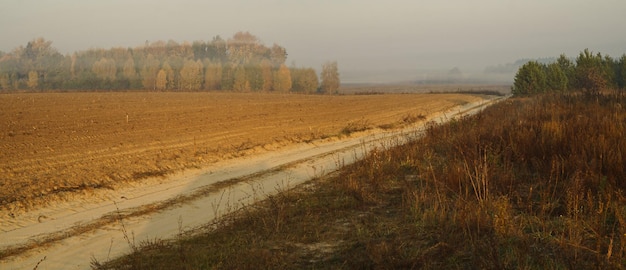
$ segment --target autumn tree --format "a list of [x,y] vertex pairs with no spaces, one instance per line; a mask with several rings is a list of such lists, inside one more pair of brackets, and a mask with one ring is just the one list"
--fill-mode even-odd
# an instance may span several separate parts
[[272,89],[273,85],[273,79],[272,64],[269,60],[265,59],[260,63],[260,68],[262,80],[262,85],[260,90],[265,91],[269,91]]
[[245,65],[251,63],[255,57],[257,52],[263,47],[260,43],[259,39],[255,36],[247,32],[236,32],[232,38],[228,40],[228,49],[230,61],[235,65]]
[[38,84],[40,88],[48,87],[49,88],[54,88],[56,83],[64,80],[58,77],[63,74],[64,62],[63,57],[56,49],[52,47],[52,41],[48,41],[43,38],[37,38],[27,43],[26,47],[20,47],[12,53],[17,56],[17,77],[28,77],[31,70],[38,73]]
[[161,70],[163,70],[165,74],[166,81],[163,89],[172,90],[177,89],[176,78],[176,73],[172,67],[170,65],[168,61],[165,61],[162,66]]
[[319,87],[319,83],[317,75],[315,70],[311,68],[291,68],[292,82],[292,91],[297,92],[303,92],[309,94],[315,93]]
[[240,65],[235,68],[234,75],[234,80],[232,90],[242,92],[247,92],[251,90],[250,83],[247,78],[245,69],[244,67]]
[[222,67],[219,62],[215,63],[211,62],[210,60],[206,59],[204,65],[205,69],[204,88],[206,90],[219,90],[221,87],[222,71]]
[[183,68],[180,71],[180,75],[181,89],[186,90],[197,90],[201,89],[202,84],[203,80],[203,69],[202,64],[199,60],[195,61],[190,59],[185,61]]
[[137,73],[134,59],[132,57],[128,57],[126,61],[124,62],[122,70],[122,77],[129,81],[129,87],[134,88],[138,88],[139,86],[138,74]]
[[[173,71],[171,85],[171,89],[175,89],[179,90],[182,89],[182,78],[180,74],[180,70],[182,70],[187,60],[195,60],[193,59],[184,59],[180,57],[176,56],[170,56],[168,59],[168,63],[171,67]],[[200,60],[196,60],[196,61],[200,61],[201,69],[201,73],[204,71],[203,66]],[[202,74],[203,78],[204,74]]]
[[116,78],[116,72],[117,72],[115,60],[106,58],[102,58],[93,64],[92,70],[93,72],[99,79],[107,81],[114,81]]
[[287,58],[287,54],[286,49],[276,44],[274,44],[270,50],[270,60],[272,64],[275,68],[279,68],[281,66],[280,65],[284,64]]
[[0,89],[4,90],[8,90],[11,89],[10,81],[9,76],[8,74],[0,74]]
[[210,56],[211,61],[219,63],[226,64],[228,61],[229,56],[228,55],[228,47],[227,42],[218,35],[216,35],[209,44],[207,44],[208,55]]
[[209,59],[211,52],[210,50],[209,52],[209,46],[206,42],[202,41],[194,41],[191,46],[193,52],[194,58],[195,59]]
[[300,83],[301,83],[302,73],[303,73],[301,68],[291,67],[290,68],[290,72],[292,83],[292,91],[295,92],[304,92]]
[[160,69],[160,62],[152,55],[150,53],[144,63],[140,73],[142,78],[142,84],[144,89],[151,90],[156,90],[156,78],[157,74]]
[[312,68],[306,68],[303,73],[303,77],[301,81],[301,86],[302,86],[305,93],[310,94],[316,93],[319,87],[319,80],[316,71]]
[[336,60],[332,62],[327,62],[322,66],[321,79],[321,89],[324,93],[333,94],[337,93],[338,89],[340,85],[340,81],[337,63]]
[[0,87],[5,90],[12,90],[19,89],[19,78],[21,69],[19,66],[19,60],[16,56],[12,54],[4,55],[0,60]]
[[282,64],[279,68],[279,69],[275,71],[274,75],[273,84],[273,88],[275,91],[282,92],[287,92],[291,90],[292,86],[291,75],[288,67],[284,64]]
[[262,71],[261,67],[259,63],[255,63],[257,64],[251,64],[244,67],[246,75],[247,81],[249,82],[250,88],[253,91],[258,91],[262,90],[264,82],[263,76],[262,75]]
[[33,70],[33,71],[28,72],[28,74],[27,87],[32,90],[36,90],[39,85],[39,76],[38,72]]
[[233,90],[234,81],[235,75],[235,69],[232,65],[228,64],[226,64],[222,66],[222,70],[221,89],[224,90]]
[[[280,68],[285,63],[287,56],[286,49],[276,44],[270,47],[263,45],[259,38],[247,32],[239,32],[227,41],[217,36],[210,41],[199,41],[178,43],[172,40],[166,41],[146,41],[145,45],[132,48],[91,49],[77,52],[64,56],[51,47],[51,42],[41,38],[33,40],[9,53],[3,53],[0,57],[0,89],[5,90],[29,88],[29,72],[33,71],[38,74],[38,88],[43,89],[114,89],[141,88],[149,90],[176,90],[184,88],[188,90],[197,90],[198,80],[202,89],[234,89],[236,70],[240,74],[245,73],[247,83],[240,78],[237,82],[237,89],[249,89],[255,91],[269,91],[275,89],[290,89],[287,79],[276,85],[275,80],[280,77],[284,80],[289,71]],[[165,73],[165,80],[161,74],[157,88],[157,77],[162,69]],[[200,77],[196,76],[200,65]],[[188,61],[196,62],[193,66]]]
[[167,82],[168,84],[167,77],[167,73],[164,69],[160,69],[158,73],[157,73],[155,85],[156,90],[163,91],[167,89]]
[[70,79],[76,79],[76,66],[77,58],[77,53],[73,53],[70,57]]

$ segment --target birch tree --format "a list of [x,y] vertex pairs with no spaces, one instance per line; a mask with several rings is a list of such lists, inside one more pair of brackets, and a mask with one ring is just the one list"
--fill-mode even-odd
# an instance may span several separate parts
[[168,80],[167,79],[167,74],[165,70],[164,69],[160,69],[158,73],[157,72],[156,80],[155,84],[156,90],[163,91],[167,89]]
[[102,58],[93,64],[92,70],[94,73],[99,79],[111,82],[111,81],[115,81],[116,77],[117,70],[115,60],[106,58]]
[[153,55],[149,54],[141,70],[142,84],[144,89],[151,90],[156,90],[156,77],[159,70],[160,62],[156,59],[155,59]]
[[131,83],[137,79],[137,73],[134,60],[132,57],[128,57],[126,61],[124,63],[122,70],[122,76],[130,81]]
[[243,92],[247,92],[251,90],[250,82],[248,81],[245,69],[243,66],[239,66],[235,69],[234,73],[234,77],[233,90]]
[[263,82],[261,89],[263,91],[269,91],[272,89],[273,85],[272,65],[270,61],[266,59],[265,59],[260,63],[261,71],[261,75]]
[[199,60],[195,61],[191,60],[186,60],[180,72],[181,88],[184,90],[198,90],[202,87],[203,77],[202,71],[203,69],[202,64]]
[[207,59],[204,64],[205,68],[204,87],[205,90],[218,90],[221,88],[222,72],[222,68],[220,63],[213,63]]
[[29,71],[28,74],[27,87],[31,89],[32,90],[36,90],[39,85],[39,75],[37,71]]

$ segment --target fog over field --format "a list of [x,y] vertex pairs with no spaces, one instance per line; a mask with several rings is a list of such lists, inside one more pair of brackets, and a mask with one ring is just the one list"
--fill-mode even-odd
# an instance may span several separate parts
[[[255,0],[204,1],[192,0],[170,1],[159,0],[109,1],[53,0],[3,0],[0,4],[0,51],[9,52],[38,36],[53,41],[53,46],[63,53],[92,48],[131,47],[143,45],[146,41],[167,40],[184,41],[209,40],[218,35],[227,38],[239,31],[247,31],[259,37],[267,46],[276,43],[288,49],[288,65],[320,68],[323,62],[336,60],[339,64],[343,82],[378,82],[423,80],[452,72],[465,78],[481,77],[486,67],[515,62],[519,59],[553,56],[563,53],[573,57],[585,48],[619,58],[626,50],[626,36],[621,33],[626,21],[626,3],[622,0],[536,0],[524,1],[480,0],[419,1],[397,0],[388,1],[368,0],[315,1]],[[512,74],[503,77],[512,80]]]

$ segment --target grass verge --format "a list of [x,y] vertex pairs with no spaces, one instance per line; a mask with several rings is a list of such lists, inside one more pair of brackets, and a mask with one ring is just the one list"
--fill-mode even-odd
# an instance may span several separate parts
[[286,191],[230,215],[200,234],[180,237],[174,241],[157,241],[142,244],[139,251],[104,264],[94,261],[94,269],[287,269],[314,268],[330,269],[409,268],[439,269],[448,268],[505,269],[509,268],[538,269],[570,268],[579,269],[624,269],[626,264],[626,195],[625,168],[626,142],[623,138],[626,131],[626,97],[620,94],[610,94],[590,99],[581,95],[551,95],[528,99],[511,99],[488,108],[478,115],[442,125],[431,124],[423,139],[400,146],[373,152],[366,158],[325,179],[317,179],[310,184]]

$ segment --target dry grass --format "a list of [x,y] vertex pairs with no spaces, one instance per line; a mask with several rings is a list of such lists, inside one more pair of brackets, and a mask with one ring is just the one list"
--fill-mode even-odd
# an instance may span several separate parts
[[141,252],[111,262],[100,268],[133,269],[293,269],[310,268],[333,269],[396,269],[400,268],[443,269],[457,268],[470,269],[626,269],[626,183],[625,164],[626,143],[623,139],[626,129],[626,97],[613,93],[590,100],[578,95],[557,95],[526,99],[512,99],[488,108],[479,115],[443,125],[430,125],[425,138],[405,145],[374,152],[362,161],[349,166],[334,176],[280,194],[228,217],[218,226],[201,235],[167,242],[145,245]]

